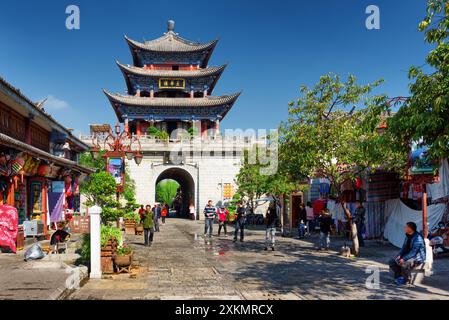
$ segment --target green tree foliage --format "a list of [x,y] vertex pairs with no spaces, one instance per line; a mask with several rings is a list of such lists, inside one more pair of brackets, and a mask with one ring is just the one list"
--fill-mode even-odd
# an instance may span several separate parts
[[434,47],[425,59],[430,71],[426,72],[420,67],[410,67],[409,76],[414,82],[410,85],[411,96],[407,103],[403,106],[389,123],[389,128],[401,143],[402,149],[406,149],[411,142],[421,142],[429,147],[429,154],[434,159],[449,157],[449,4],[448,0],[427,0],[427,6],[426,15],[419,25],[419,30],[425,33],[425,41]]
[[253,149],[250,151],[256,154],[256,163],[250,163],[249,158],[249,154],[250,150],[245,150],[243,162],[242,166],[237,176],[236,182],[238,186],[238,194],[245,198],[253,212],[256,207],[255,201],[263,196],[268,194],[277,196],[285,194],[298,188],[298,184],[289,179],[287,173],[281,170],[271,175],[263,174],[262,168],[264,167],[259,160],[259,149]]
[[164,180],[157,184],[156,189],[156,198],[157,202],[168,204],[170,206],[171,206],[175,197],[180,186],[179,183],[173,180],[167,179],[169,180]]
[[[389,112],[386,95],[372,95],[373,89],[379,86],[382,81],[378,81],[367,85],[360,85],[356,83],[355,77],[351,75],[343,82],[339,76],[330,74],[321,77],[319,82],[314,86],[310,88],[304,86],[300,88],[300,97],[289,105],[289,117],[287,122],[281,125],[281,136],[280,161],[285,171],[294,179],[322,177],[330,181],[334,193],[341,199],[341,184],[363,172],[379,169],[398,170],[405,164],[405,156],[392,147],[392,136],[387,133],[383,134],[377,129],[385,120],[384,116]],[[357,255],[359,251],[356,226],[352,222],[353,248],[353,253]],[[350,212],[345,210],[347,218],[351,222]]]
[[105,171],[100,171],[100,172],[92,174],[89,178],[88,182],[84,183],[81,189],[82,194],[87,198],[86,205],[90,207],[96,205],[102,208],[101,220],[105,224],[110,221],[115,221],[121,215],[116,198],[116,183],[114,178],[110,174]]
[[158,139],[165,140],[169,138],[169,136],[167,132],[160,130],[154,126],[150,126],[147,130],[147,134],[151,137]]
[[296,102],[291,102],[289,106],[289,120],[281,125],[281,141],[280,160],[284,168],[293,179],[300,179],[318,177],[329,178],[334,191],[339,195],[340,186],[349,178],[353,177],[363,171],[384,168],[391,170],[401,168],[405,160],[395,149],[389,147],[392,137],[388,134],[381,134],[377,129],[385,120],[384,116],[389,111],[386,95],[371,95],[372,90],[380,85],[382,81],[378,81],[367,85],[358,85],[354,76],[350,75],[344,83],[337,75],[330,74],[321,77],[319,82],[311,88],[305,87],[300,88],[301,95]]
[[101,151],[99,157],[96,159],[93,158],[90,152],[86,152],[82,154],[81,154],[79,162],[79,164],[88,167],[97,169],[97,171],[100,171],[105,170],[105,163],[103,158],[101,157],[104,155],[104,151]]
[[108,222],[114,221],[118,218],[126,214],[130,215],[140,206],[136,203],[135,194],[135,184],[129,175],[127,170],[125,170],[125,189],[122,195],[126,202],[125,206],[122,206],[121,202],[116,202],[116,184],[115,180],[110,174],[105,171],[105,162],[103,156],[105,151],[101,151],[98,159],[94,159],[90,153],[83,153],[80,159],[80,164],[91,167],[97,168],[97,172],[91,175],[81,184],[80,189],[81,193],[87,198],[86,205],[88,206],[99,205],[102,209],[102,222],[106,224]]

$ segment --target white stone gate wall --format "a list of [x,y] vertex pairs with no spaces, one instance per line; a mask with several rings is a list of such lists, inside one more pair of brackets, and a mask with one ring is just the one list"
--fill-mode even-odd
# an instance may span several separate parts
[[231,183],[235,193],[237,187],[235,183],[235,179],[240,169],[240,161],[231,157],[230,158],[212,157],[202,157],[188,159],[187,164],[181,165],[166,165],[162,164],[162,157],[155,157],[145,156],[139,167],[132,161],[127,162],[130,175],[136,185],[136,199],[139,204],[154,204],[156,191],[156,182],[160,174],[166,170],[172,168],[178,168],[187,171],[191,176],[194,182],[195,190],[195,206],[199,214],[200,219],[203,219],[202,212],[204,207],[209,199],[214,201],[215,204],[220,203],[222,199],[222,188],[221,184]]

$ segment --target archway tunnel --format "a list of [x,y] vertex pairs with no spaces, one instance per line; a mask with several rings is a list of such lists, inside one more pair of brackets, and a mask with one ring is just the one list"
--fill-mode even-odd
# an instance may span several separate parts
[[[179,191],[173,203],[173,207],[177,212],[177,217],[188,218],[189,216],[189,208],[190,204],[195,204],[195,184],[193,179],[189,172],[181,168],[169,168],[162,172],[158,177],[156,181],[155,190],[157,190],[157,185],[161,182],[167,180],[171,180],[176,181],[179,185]],[[156,198],[157,200],[157,193]]]

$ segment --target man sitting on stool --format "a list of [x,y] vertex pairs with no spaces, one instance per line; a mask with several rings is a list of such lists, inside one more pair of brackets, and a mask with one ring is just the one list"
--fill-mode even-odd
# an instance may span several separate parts
[[416,267],[425,263],[426,255],[426,249],[423,237],[417,230],[417,225],[413,222],[407,222],[404,228],[406,238],[402,247],[397,257],[389,262],[390,269],[394,272],[395,283],[399,285],[405,284],[410,282],[411,270]]

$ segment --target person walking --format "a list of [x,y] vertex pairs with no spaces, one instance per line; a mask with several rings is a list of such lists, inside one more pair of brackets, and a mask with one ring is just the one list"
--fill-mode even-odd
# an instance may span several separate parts
[[156,209],[155,213],[158,221],[158,225],[161,220],[161,210],[162,212],[161,204],[159,203],[156,204]]
[[155,232],[160,232],[159,223],[158,217],[156,212],[157,210],[157,205],[155,204],[152,209],[153,215],[154,224],[154,228]]
[[205,226],[204,237],[206,237],[209,233],[209,237],[212,238],[213,236],[213,228],[214,220],[216,215],[216,211],[212,200],[209,200],[203,212],[205,217]]
[[307,202],[306,208],[307,224],[307,234],[310,235],[315,227],[314,220],[315,220],[315,216],[311,202]]
[[232,241],[237,242],[238,234],[240,230],[240,242],[244,242],[244,229],[246,217],[246,209],[244,208],[243,207],[241,202],[238,202],[237,205],[235,223],[234,240]]
[[195,216],[196,211],[193,202],[191,202],[189,206],[189,212],[190,218],[191,220],[195,220],[196,217]]
[[144,242],[145,246],[151,246],[153,242],[154,234],[154,214],[152,210],[150,205],[147,205],[146,208],[145,212],[143,216],[144,239]]
[[306,229],[307,213],[304,203],[301,203],[299,207],[299,211],[298,228],[298,239],[304,238]]
[[265,249],[263,250],[267,251],[269,246],[273,250],[271,251],[275,251],[275,240],[276,230],[279,223],[279,218],[277,214],[276,206],[276,202],[272,202],[269,207],[267,211],[266,218],[266,228],[265,245]]
[[144,205],[141,205],[139,210],[138,212],[140,219],[140,221],[142,221],[145,211]]
[[226,238],[227,236],[227,221],[229,213],[227,209],[226,209],[224,205],[222,205],[217,211],[218,218],[219,222],[218,236],[220,236],[222,228],[224,229],[224,234]]
[[354,223],[356,224],[357,230],[357,234],[360,248],[365,246],[363,235],[365,226],[365,215],[366,211],[363,205],[360,201],[356,201],[356,209],[354,215]]
[[161,212],[162,224],[165,225],[167,214],[168,216],[168,208],[167,208],[168,206],[164,204],[162,207]]
[[320,230],[320,235],[319,239],[318,250],[329,250],[330,244],[330,236],[331,226],[333,223],[333,221],[328,208],[324,208],[321,213],[318,219]]

